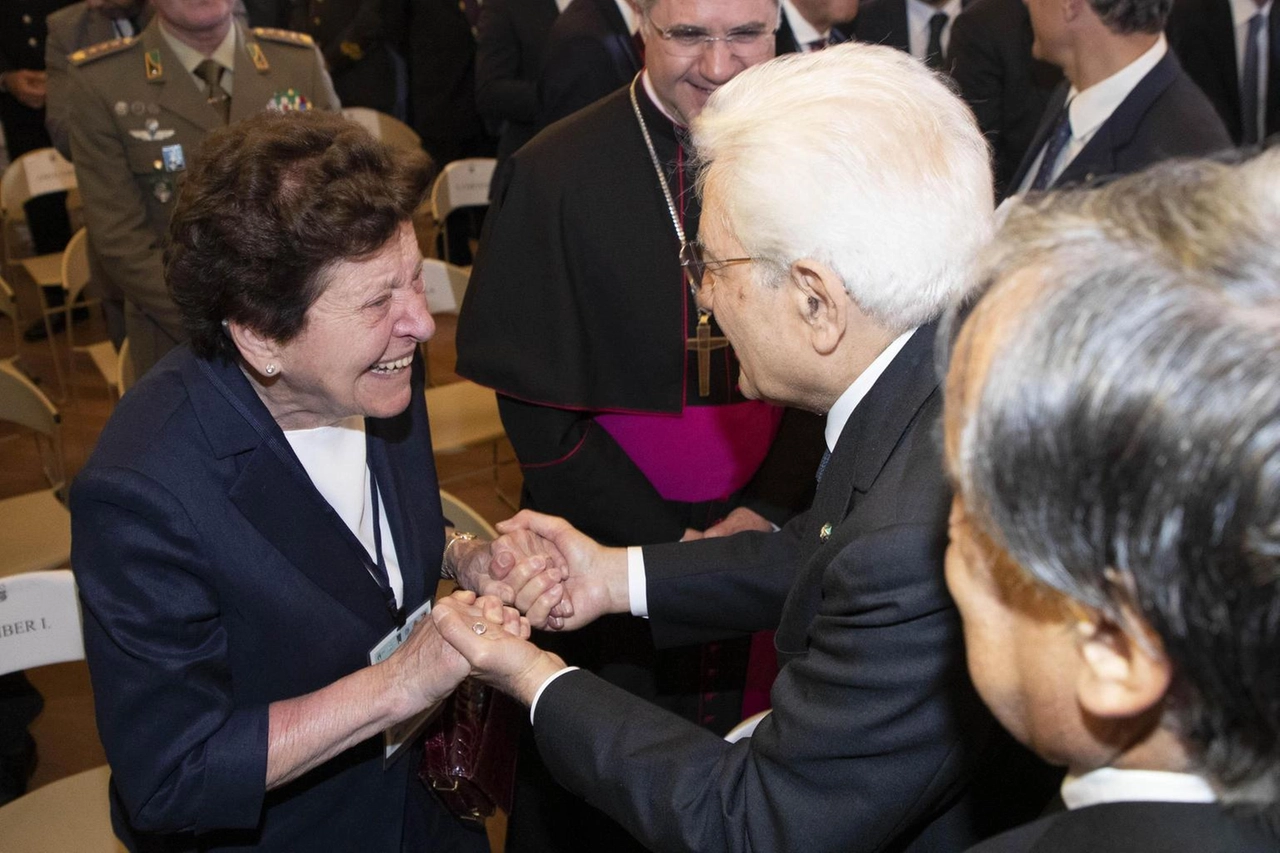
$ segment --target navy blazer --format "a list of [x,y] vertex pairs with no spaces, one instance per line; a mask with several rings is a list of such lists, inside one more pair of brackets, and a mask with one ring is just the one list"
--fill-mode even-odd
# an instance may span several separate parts
[[[1135,173],[1166,158],[1206,156],[1231,146],[1231,139],[1213,106],[1185,72],[1173,52],[1169,51],[1141,80],[1052,184],[1051,188],[1091,182],[1099,178]],[[1050,99],[1039,128],[1017,171],[1007,186],[1007,195],[1016,194],[1047,140],[1066,101],[1070,88],[1070,81],[1063,81]]]
[[[218,850],[247,844],[263,850],[400,851],[402,835],[416,836],[423,820],[448,830],[440,808],[411,777],[417,765],[412,755],[383,771],[381,737],[370,738],[278,790],[265,791],[269,703],[313,692],[368,664],[368,651],[396,624],[379,587],[366,569],[367,552],[312,484],[279,428],[236,364],[204,361],[182,346],[163,359],[119,404],[71,491],[73,563],[83,605],[86,653],[94,687],[98,726],[112,771],[113,821],[120,837],[144,844],[148,833],[164,833],[169,849]],[[415,361],[412,404],[397,418],[366,420],[370,465],[377,477],[402,573],[406,613],[434,595],[443,549],[443,524],[425,410],[420,359]]]
[[[826,468],[811,509],[774,532],[644,548],[650,623],[659,645],[695,642],[773,627],[782,670],[772,689],[772,710],[750,739],[732,744],[580,671],[552,681],[540,697],[533,726],[540,752],[557,780],[620,822],[650,849],[668,851],[914,851],[940,853],[962,850],[993,830],[986,815],[1007,827],[1038,813],[1056,785],[1055,777],[1022,777],[1011,771],[988,778],[975,775],[990,761],[1029,757],[1005,738],[977,696],[967,676],[960,620],[944,584],[943,563],[950,496],[940,457],[941,394],[933,358],[934,326],[924,326],[904,347],[850,417]],[[973,794],[991,792],[996,810],[984,812]],[[993,778],[1021,789],[996,795]]]

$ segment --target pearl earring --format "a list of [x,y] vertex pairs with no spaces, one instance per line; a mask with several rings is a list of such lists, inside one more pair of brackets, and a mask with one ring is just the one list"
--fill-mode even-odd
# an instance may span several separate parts
[[277,369],[276,365],[273,363],[268,363],[265,368],[265,374],[268,376],[272,376],[276,373]]

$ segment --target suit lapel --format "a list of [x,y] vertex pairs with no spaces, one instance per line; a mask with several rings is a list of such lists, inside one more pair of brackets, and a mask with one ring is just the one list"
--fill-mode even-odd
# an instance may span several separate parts
[[1280,132],[1280,16],[1273,4],[1268,21],[1269,56],[1268,61],[1265,132],[1267,136]]
[[1027,173],[1036,160],[1051,133],[1069,92],[1070,84],[1064,80],[1055,90],[1050,98],[1033,139],[1006,190],[1005,196],[1015,195],[1024,182]]
[[775,36],[775,54],[780,55],[798,52],[799,48],[785,11],[782,11],[779,28]]
[[905,52],[910,52],[908,15],[905,0],[894,0],[889,7],[891,11],[891,24],[887,43],[896,48]]
[[279,551],[289,563],[346,608],[381,632],[393,625],[382,592],[365,567],[370,558],[351,531],[316,490],[283,435],[237,366],[193,360],[192,370],[199,370],[208,381],[188,381],[188,389],[201,423],[216,453],[222,457],[239,456],[239,473],[229,492],[230,500],[269,543]]
[[154,19],[141,36],[146,54],[159,53],[162,73],[148,82],[156,88],[158,105],[163,109],[181,116],[202,129],[212,131],[222,126],[222,121],[176,56],[170,50],[159,28],[158,20]]
[[783,654],[802,654],[806,649],[808,628],[821,603],[823,573],[841,549],[862,532],[851,518],[857,511],[859,500],[870,492],[884,467],[926,401],[936,392],[939,385],[933,355],[937,327],[935,322],[919,328],[858,405],[842,431],[806,517],[801,553],[804,568],[790,590],[775,637],[776,648]]
[[1106,120],[1090,140],[1053,183],[1054,188],[1088,180],[1097,175],[1109,175],[1115,172],[1115,153],[1130,142],[1154,102],[1173,82],[1182,69],[1171,49],[1135,87]]

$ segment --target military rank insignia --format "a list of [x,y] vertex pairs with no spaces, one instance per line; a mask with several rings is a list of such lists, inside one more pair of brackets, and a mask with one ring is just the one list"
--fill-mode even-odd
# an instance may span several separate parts
[[307,98],[295,89],[291,88],[277,92],[268,100],[267,109],[280,112],[297,111],[305,111],[311,109],[311,103]]

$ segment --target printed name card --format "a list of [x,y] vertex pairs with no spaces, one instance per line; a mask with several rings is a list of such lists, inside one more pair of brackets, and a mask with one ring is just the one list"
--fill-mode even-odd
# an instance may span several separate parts
[[42,149],[23,158],[24,171],[30,195],[37,196],[52,192],[65,191],[75,188],[77,184],[73,165],[65,159],[55,149]]

